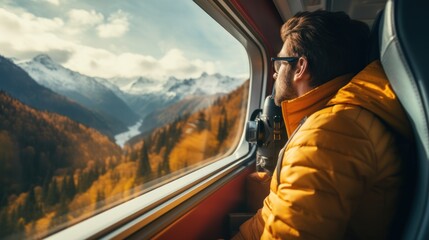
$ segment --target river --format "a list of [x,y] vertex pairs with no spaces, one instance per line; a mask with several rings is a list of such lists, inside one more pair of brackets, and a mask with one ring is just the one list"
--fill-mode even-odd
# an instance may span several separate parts
[[139,120],[135,125],[129,127],[128,130],[128,131],[120,133],[114,136],[116,144],[122,147],[123,147],[128,140],[137,135],[141,133],[140,132],[139,129],[143,122],[143,120]]

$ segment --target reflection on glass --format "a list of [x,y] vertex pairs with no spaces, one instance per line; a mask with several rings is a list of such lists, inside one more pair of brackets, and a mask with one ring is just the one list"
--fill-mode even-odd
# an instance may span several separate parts
[[83,0],[69,1],[53,0],[17,1],[0,0],[0,154],[0,238],[40,238],[132,198],[162,183],[229,154],[236,148],[243,129],[249,87],[247,58],[242,47],[190,1],[141,1],[106,4],[95,1],[91,4]]

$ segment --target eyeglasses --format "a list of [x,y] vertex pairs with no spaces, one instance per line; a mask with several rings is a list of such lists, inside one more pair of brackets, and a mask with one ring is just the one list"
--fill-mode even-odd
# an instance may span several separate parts
[[296,61],[300,58],[296,57],[273,57],[272,56],[271,61],[273,64],[275,72],[278,73],[281,66],[282,62],[286,62],[291,63]]

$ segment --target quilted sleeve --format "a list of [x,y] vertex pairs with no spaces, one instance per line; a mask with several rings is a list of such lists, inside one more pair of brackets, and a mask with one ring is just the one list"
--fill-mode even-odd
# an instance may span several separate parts
[[353,118],[339,114],[314,114],[299,130],[288,145],[283,158],[279,184],[274,178],[274,183],[262,212],[267,212],[262,239],[342,239],[350,217],[358,206],[359,200],[375,173],[376,164],[373,145],[368,138],[367,133]]

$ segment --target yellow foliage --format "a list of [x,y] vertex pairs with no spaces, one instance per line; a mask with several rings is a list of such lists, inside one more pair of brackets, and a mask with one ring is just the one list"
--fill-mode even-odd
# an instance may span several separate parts
[[30,223],[25,226],[26,235],[29,236],[34,239],[41,239],[50,229],[49,230],[50,223],[55,214],[55,212],[50,212],[52,213],[45,214],[43,218],[38,219],[37,221],[33,222]]
[[170,166],[172,171],[176,171],[186,167],[201,163],[202,160],[206,159],[206,155],[211,152],[215,149],[217,145],[217,141],[213,133],[209,131],[205,130],[201,132],[194,132],[188,135],[175,146],[171,153],[169,158]]

